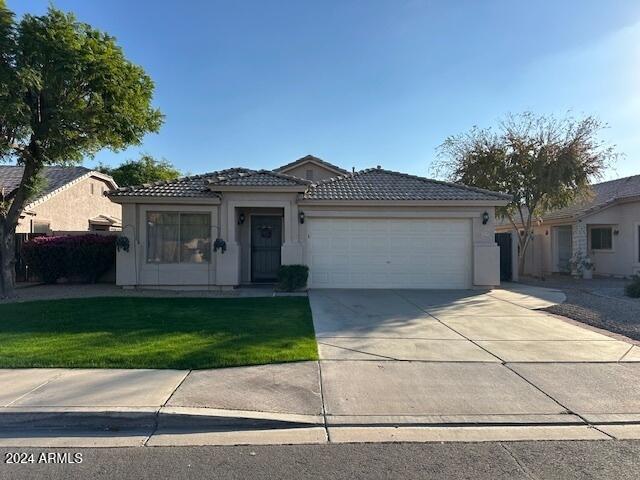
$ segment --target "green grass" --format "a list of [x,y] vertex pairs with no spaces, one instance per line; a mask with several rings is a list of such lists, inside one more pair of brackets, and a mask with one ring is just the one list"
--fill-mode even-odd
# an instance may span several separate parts
[[308,299],[303,297],[249,298],[233,299],[108,297],[0,304],[0,368],[32,367],[156,368],[196,369],[310,360],[317,360],[317,350]]

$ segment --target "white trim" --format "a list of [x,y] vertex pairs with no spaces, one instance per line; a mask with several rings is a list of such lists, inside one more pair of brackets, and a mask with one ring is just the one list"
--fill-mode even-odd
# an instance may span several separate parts
[[300,206],[310,205],[315,206],[385,206],[389,207],[400,206],[483,206],[487,207],[498,206],[505,206],[510,202],[507,200],[425,200],[420,201],[416,200],[320,200],[302,199],[297,201]]
[[302,193],[308,189],[310,185],[277,186],[248,186],[244,185],[240,186],[230,185],[214,185],[209,185],[209,190],[213,192],[225,192],[223,191],[235,192],[298,192]]
[[303,210],[306,218],[310,217],[351,218],[473,218],[479,215],[476,210],[463,211],[465,210],[454,210],[450,211],[444,210],[416,211],[378,210],[352,210],[346,211],[324,210]]
[[106,196],[113,202],[119,204],[148,204],[181,205],[185,204],[200,205],[219,205],[221,202],[220,198],[216,197],[177,197],[129,196]]

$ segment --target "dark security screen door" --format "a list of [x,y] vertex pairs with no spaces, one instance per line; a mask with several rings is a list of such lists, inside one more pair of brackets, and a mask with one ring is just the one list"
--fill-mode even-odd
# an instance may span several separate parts
[[281,262],[282,226],[282,217],[276,216],[251,216],[251,276],[253,282],[270,282],[277,280],[277,272]]

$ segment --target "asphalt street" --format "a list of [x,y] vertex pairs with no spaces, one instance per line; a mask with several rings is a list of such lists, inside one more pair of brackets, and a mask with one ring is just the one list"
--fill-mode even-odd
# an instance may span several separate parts
[[[492,480],[543,479],[637,479],[640,468],[640,441],[564,441],[556,442],[433,443],[429,444],[368,444],[230,447],[152,447],[73,449],[2,449],[1,479],[119,479],[286,479],[350,479],[364,478],[411,479],[415,478]],[[6,453],[30,453],[36,458],[55,459],[54,453],[60,454],[57,459],[78,460],[78,453],[82,454],[82,463],[53,464],[49,463],[5,464]]]

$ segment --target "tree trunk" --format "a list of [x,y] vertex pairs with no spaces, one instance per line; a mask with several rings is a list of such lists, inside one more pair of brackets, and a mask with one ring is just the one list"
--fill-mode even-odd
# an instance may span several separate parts
[[0,297],[5,297],[10,296],[14,293],[15,285],[15,270],[14,266],[15,262],[15,229],[10,228],[3,218],[0,225]]
[[34,192],[38,174],[43,169],[43,162],[41,158],[39,147],[36,141],[32,140],[29,146],[29,153],[24,165],[24,169],[20,184],[14,194],[7,212],[0,217],[0,296],[8,296],[13,294],[15,289],[15,232],[22,212],[27,203],[29,197]]
[[519,277],[523,276],[524,275],[525,265],[525,255],[526,251],[521,246],[520,251],[518,257],[518,271]]
[[518,233],[519,237],[518,238],[519,249],[518,256],[518,268],[519,276],[523,276],[525,273],[525,264],[527,248],[528,248],[530,244],[531,235],[530,230],[525,230],[524,237]]

